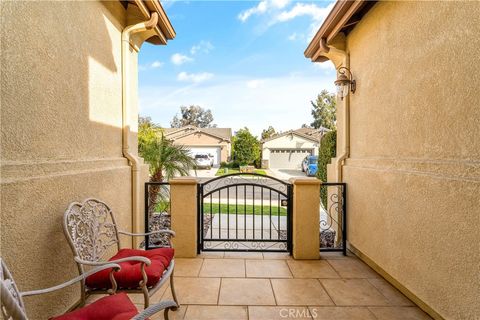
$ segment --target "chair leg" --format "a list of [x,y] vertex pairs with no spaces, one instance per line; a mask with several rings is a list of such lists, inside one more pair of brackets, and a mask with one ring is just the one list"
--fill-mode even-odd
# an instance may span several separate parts
[[83,283],[81,286],[81,297],[80,302],[78,306],[80,307],[84,307],[86,303],[86,298],[87,298],[85,285]]
[[178,299],[176,295],[174,284],[174,280],[173,278],[174,274],[173,270],[170,276],[170,285],[172,296],[174,300],[177,305],[177,307],[173,307],[172,310],[175,311],[181,306],[180,305]]
[[145,309],[149,307],[149,294],[148,289],[146,286],[146,285],[141,287],[143,295],[144,295],[144,307]]

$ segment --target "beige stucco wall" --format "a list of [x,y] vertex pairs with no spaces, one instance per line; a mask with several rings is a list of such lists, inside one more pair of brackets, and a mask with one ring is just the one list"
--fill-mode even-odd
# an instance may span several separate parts
[[[58,284],[78,274],[62,230],[63,213],[69,203],[96,196],[110,204],[122,229],[131,230],[131,169],[122,154],[121,63],[121,31],[125,26],[125,10],[119,2],[9,2],[1,2],[2,15],[1,30],[1,138],[1,255],[8,264],[22,291],[41,288]],[[78,287],[36,298],[27,298],[26,303],[30,319],[44,319],[63,312],[80,297]],[[136,147],[135,128],[132,128],[131,143]],[[136,55],[130,61],[136,65]],[[124,240],[123,245],[127,246],[131,243]],[[147,169],[144,165],[144,178]]]
[[292,135],[288,135],[282,136],[272,140],[267,141],[262,144],[262,160],[270,160],[270,150],[273,149],[291,148],[312,149],[313,151],[313,155],[318,155],[319,143],[311,141],[296,135]]
[[[350,243],[368,257],[445,319],[477,319],[480,314],[480,138],[480,101],[478,92],[480,80],[480,68],[478,57],[480,25],[480,2],[394,2],[390,1],[377,3],[347,38],[351,69],[357,82],[357,91],[351,97],[351,154],[344,169],[344,179],[348,184],[348,234]],[[339,153],[342,145],[342,122],[339,122]]]
[[189,146],[208,147],[221,147],[221,162],[227,162],[231,154],[231,143],[210,135],[202,133],[194,133],[196,134],[191,134],[175,140],[173,144]]

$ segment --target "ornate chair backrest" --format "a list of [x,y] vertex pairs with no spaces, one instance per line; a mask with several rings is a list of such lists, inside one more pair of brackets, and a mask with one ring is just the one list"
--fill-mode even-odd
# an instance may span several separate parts
[[64,231],[75,256],[83,260],[94,262],[99,261],[107,250],[113,245],[117,245],[117,250],[120,250],[117,228],[113,214],[108,205],[101,201],[93,198],[89,198],[82,203],[75,202],[70,204],[64,215]]
[[0,258],[1,265],[0,272],[0,288],[1,308],[1,312],[3,316],[3,319],[9,320],[10,319],[14,319],[27,320],[26,312],[23,300],[19,291],[3,259]]

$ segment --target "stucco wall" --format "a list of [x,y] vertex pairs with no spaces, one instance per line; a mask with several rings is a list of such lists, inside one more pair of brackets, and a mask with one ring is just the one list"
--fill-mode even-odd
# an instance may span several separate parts
[[296,135],[290,135],[290,134],[271,140],[267,141],[262,144],[262,160],[270,160],[270,149],[294,148],[309,149],[313,149],[313,155],[318,155],[319,143],[313,142]]
[[[122,156],[121,67],[121,31],[125,25],[125,10],[119,2],[2,2],[1,54],[1,135],[1,254],[9,266],[22,291],[52,286],[78,275],[71,253],[62,231],[62,215],[69,203],[91,197],[101,198],[112,206],[121,228],[131,230],[131,172],[127,162]],[[54,294],[25,299],[30,319],[44,319],[63,312],[80,298],[77,286]],[[128,246],[130,242],[124,241],[123,245]]]
[[[347,38],[351,69],[357,82],[357,91],[351,97],[351,154],[344,169],[344,179],[348,184],[348,234],[350,243],[368,257],[445,319],[478,319],[480,312],[480,279],[479,275],[480,247],[480,122],[479,95],[480,67],[478,59],[480,24],[480,2],[390,2],[377,3]],[[343,138],[339,129],[340,148]]]

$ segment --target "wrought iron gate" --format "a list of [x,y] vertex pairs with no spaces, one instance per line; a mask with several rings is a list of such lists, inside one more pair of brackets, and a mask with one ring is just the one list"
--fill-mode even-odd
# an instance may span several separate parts
[[239,173],[215,178],[199,185],[198,192],[198,251],[284,251],[291,252],[292,246],[292,188],[291,184],[269,176]]

